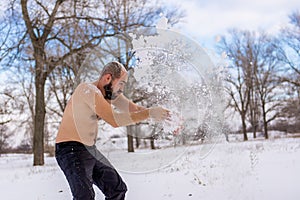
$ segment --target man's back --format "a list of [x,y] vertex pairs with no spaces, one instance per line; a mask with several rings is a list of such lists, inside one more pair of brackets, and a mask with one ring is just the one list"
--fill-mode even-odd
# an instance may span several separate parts
[[64,142],[69,141],[77,141],[89,146],[94,145],[97,136],[98,128],[98,123],[97,116],[94,111],[95,103],[94,104],[95,99],[95,95],[102,95],[100,91],[98,90],[96,86],[91,83],[81,83],[75,90],[69,102],[68,103],[64,112],[62,121],[59,128],[58,134],[56,139],[56,143]]

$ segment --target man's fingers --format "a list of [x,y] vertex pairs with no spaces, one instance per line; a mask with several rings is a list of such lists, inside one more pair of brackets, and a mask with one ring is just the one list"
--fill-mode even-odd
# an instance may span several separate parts
[[165,109],[166,113],[165,111],[165,115],[164,118],[169,121],[171,120],[171,112],[169,110]]
[[151,108],[150,111],[150,117],[158,121],[166,120],[170,120],[171,116],[171,112],[168,110],[162,107],[153,107],[155,108]]

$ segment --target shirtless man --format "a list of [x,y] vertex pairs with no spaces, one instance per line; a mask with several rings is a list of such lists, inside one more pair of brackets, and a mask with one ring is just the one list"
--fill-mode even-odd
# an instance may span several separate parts
[[115,127],[125,126],[137,123],[150,118],[156,121],[161,121],[169,118],[169,111],[161,107],[146,108],[135,104],[127,99],[122,93],[128,78],[127,72],[123,65],[117,62],[109,62],[104,68],[100,76],[99,80],[93,83],[81,83],[75,90],[65,109],[56,140],[56,157],[58,164],[64,173],[69,185],[74,199],[79,200],[94,200],[95,194],[92,185],[94,184],[104,193],[106,200],[124,200],[127,189],[126,185],[116,170],[104,156],[97,150],[95,146],[98,130],[98,120],[102,119],[112,126]]

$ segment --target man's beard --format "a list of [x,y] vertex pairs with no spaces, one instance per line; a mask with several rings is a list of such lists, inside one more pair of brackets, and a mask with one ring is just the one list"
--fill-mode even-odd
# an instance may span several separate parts
[[110,83],[106,85],[103,87],[105,91],[105,95],[104,98],[108,100],[113,100],[117,98],[120,93],[121,95],[121,91],[119,91],[116,93],[113,92],[112,84],[110,81]]
[[105,85],[104,85],[103,89],[104,87],[105,93],[105,99],[112,100],[113,92],[112,83],[110,82],[109,84]]

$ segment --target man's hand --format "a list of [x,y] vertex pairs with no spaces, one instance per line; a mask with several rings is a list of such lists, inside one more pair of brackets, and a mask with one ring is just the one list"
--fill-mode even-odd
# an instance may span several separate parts
[[155,121],[160,121],[164,120],[169,119],[170,115],[170,111],[161,107],[153,107],[149,109],[149,117],[153,119]]

